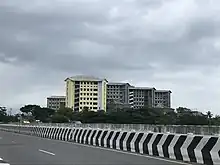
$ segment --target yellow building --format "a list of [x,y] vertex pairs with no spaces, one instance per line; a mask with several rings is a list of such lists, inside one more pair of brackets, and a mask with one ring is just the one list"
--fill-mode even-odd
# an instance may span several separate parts
[[89,76],[85,76],[80,75],[76,76],[70,77],[65,80],[66,84],[66,107],[72,108],[74,111],[79,112],[77,111],[82,111],[84,107],[88,107],[89,110],[93,111],[102,110],[106,111],[107,89],[107,80],[105,79],[101,79]]

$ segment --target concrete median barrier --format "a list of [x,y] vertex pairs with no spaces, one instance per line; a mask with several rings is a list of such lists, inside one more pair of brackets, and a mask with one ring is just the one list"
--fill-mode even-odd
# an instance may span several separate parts
[[82,128],[60,127],[50,126],[52,127],[42,126],[28,126],[6,125],[0,125],[0,130],[36,136],[44,138],[66,141],[77,143],[102,147],[130,152],[155,156],[177,160],[186,162],[190,162],[202,164],[213,165],[220,165],[220,140],[218,136],[192,135],[194,134],[180,134],[160,133],[148,132],[126,131],[103,129]]

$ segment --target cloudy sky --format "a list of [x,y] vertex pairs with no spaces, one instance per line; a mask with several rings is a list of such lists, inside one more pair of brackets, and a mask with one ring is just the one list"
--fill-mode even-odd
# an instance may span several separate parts
[[64,79],[69,76],[80,74],[92,75],[100,77],[105,77],[110,81],[126,81],[138,86],[153,86],[159,89],[172,89],[172,107],[183,106],[204,111],[210,110],[216,114],[220,114],[220,17],[220,0],[214,0],[91,0],[1,0],[0,5],[0,105],[4,105],[15,109],[27,103],[45,105],[47,95],[64,95]]

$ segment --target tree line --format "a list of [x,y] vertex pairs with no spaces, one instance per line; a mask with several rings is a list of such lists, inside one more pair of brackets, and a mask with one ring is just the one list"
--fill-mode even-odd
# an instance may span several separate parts
[[108,109],[107,112],[101,111],[95,112],[90,110],[86,107],[80,112],[75,112],[70,108],[62,108],[57,111],[49,108],[42,107],[38,105],[26,105],[20,108],[21,114],[19,115],[17,114],[12,116],[8,116],[5,109],[0,109],[0,122],[19,121],[21,116],[23,120],[27,120],[33,122],[39,121],[45,123],[68,123],[76,121],[80,121],[83,123],[103,123],[126,124],[151,124],[174,125],[220,125],[220,116],[216,115],[215,117],[210,111],[203,113],[198,111],[194,111],[188,108],[180,107],[175,109],[167,108],[152,108],[146,107],[139,109],[121,108],[123,109]]
[[6,107],[0,106],[0,123],[16,122],[18,121],[18,116],[16,115],[11,115],[10,111],[8,114],[7,110],[8,111]]

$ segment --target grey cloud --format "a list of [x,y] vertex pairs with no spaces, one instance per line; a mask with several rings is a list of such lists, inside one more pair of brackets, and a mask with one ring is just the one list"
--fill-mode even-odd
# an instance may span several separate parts
[[[71,0],[66,1],[44,0],[35,0],[31,1],[25,0],[3,0],[0,6],[0,55],[0,62],[11,66],[32,68],[30,72],[24,72],[22,69],[17,71],[24,73],[22,89],[27,86],[26,92],[34,90],[34,86],[39,86],[47,84],[47,82],[56,86],[54,82],[59,80],[63,81],[64,77],[74,74],[91,74],[106,77],[113,80],[134,80],[134,82],[149,82],[149,85],[157,84],[166,88],[173,88],[181,90],[183,79],[177,76],[177,73],[182,72],[189,73],[196,70],[203,75],[212,76],[209,74],[218,68],[220,60],[218,55],[219,51],[214,45],[220,36],[220,16],[218,8],[219,4],[212,5],[203,1],[179,0],[125,0],[121,1],[115,0],[110,1],[106,0],[93,1]],[[167,85],[163,85],[160,81],[166,81]],[[165,78],[156,76],[161,74],[165,76]],[[36,77],[41,78],[37,81],[34,81]],[[170,74],[176,75],[170,78]],[[174,86],[175,82],[180,86]],[[36,84],[32,87],[29,84]],[[192,83],[193,80],[187,83]]]

